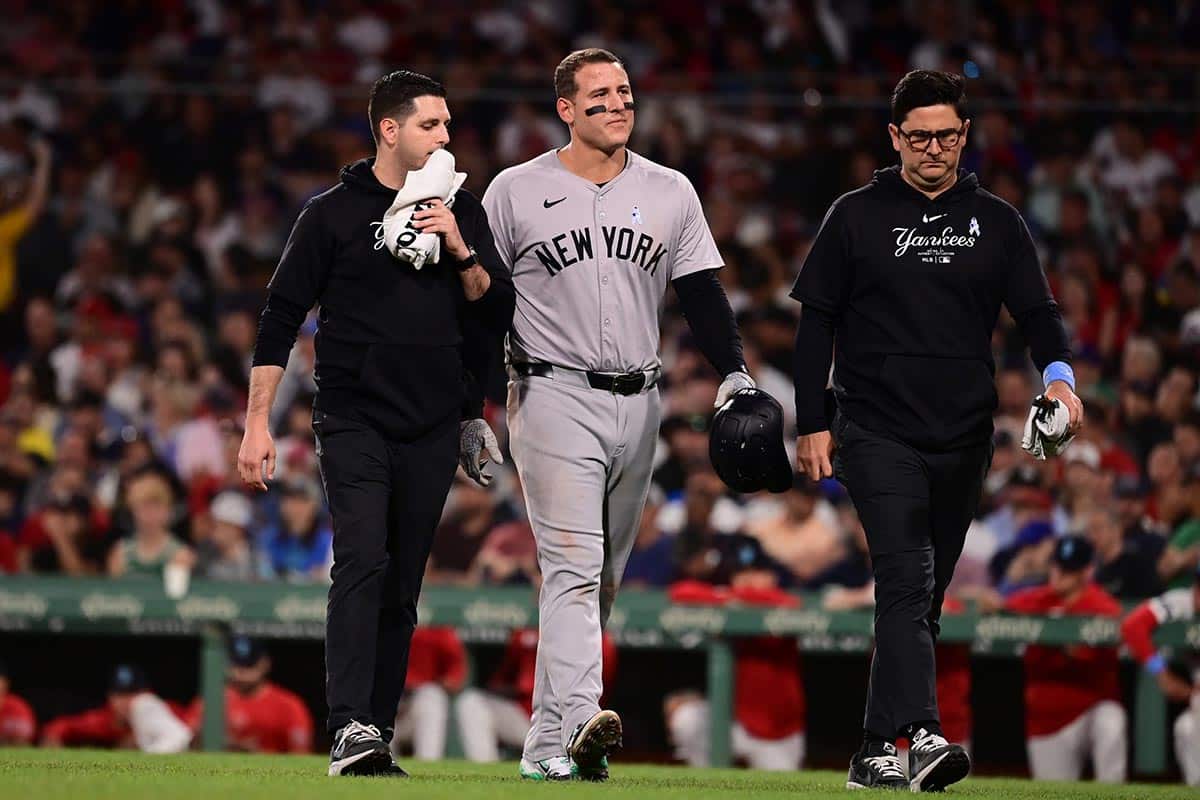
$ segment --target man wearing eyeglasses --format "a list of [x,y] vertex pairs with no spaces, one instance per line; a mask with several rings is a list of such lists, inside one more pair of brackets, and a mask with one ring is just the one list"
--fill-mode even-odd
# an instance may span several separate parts
[[[814,480],[835,476],[846,486],[866,530],[876,584],[875,649],[866,704],[863,747],[851,758],[847,787],[936,791],[965,777],[971,766],[965,750],[943,738],[936,700],[934,651],[943,599],[976,509],[991,457],[992,415],[997,406],[991,338],[1002,303],[1016,320],[1043,375],[1047,394],[1068,406],[1072,429],[1082,423],[1082,406],[1075,394],[1067,336],[1026,227],[1016,209],[981,188],[976,175],[957,169],[970,127],[962,76],[917,69],[904,77],[894,89],[888,130],[901,164],[876,172],[870,184],[840,197],[828,211],[791,293],[802,305],[794,363],[798,431],[797,466]],[[836,344],[832,391],[837,411],[828,418],[824,390]],[[894,747],[898,736],[911,741],[907,776]]]

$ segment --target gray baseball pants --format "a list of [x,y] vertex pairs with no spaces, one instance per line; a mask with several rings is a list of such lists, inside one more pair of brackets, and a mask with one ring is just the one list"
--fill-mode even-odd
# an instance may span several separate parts
[[524,744],[524,758],[535,761],[566,754],[566,744],[574,728],[598,712],[602,692],[601,635],[635,539],[650,483],[661,410],[657,387],[626,396],[591,388],[584,373],[559,369],[551,377],[511,375],[507,403],[510,447],[523,487],[527,510],[537,545],[542,579],[539,601],[539,638],[530,730]]

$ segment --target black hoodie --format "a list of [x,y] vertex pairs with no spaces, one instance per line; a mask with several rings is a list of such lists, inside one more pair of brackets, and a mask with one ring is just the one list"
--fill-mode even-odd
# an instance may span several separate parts
[[485,213],[477,198],[463,189],[456,194],[452,209],[465,242],[476,249],[479,262],[491,276],[491,287],[481,299],[468,303],[449,254],[419,270],[391,255],[384,245],[381,221],[397,192],[381,184],[372,171],[373,157],[344,167],[338,184],[307,202],[297,219],[269,285],[270,295],[263,315],[253,364],[284,364],[304,312],[319,303],[315,377],[318,389],[315,406],[329,414],[352,416],[373,425],[388,438],[413,439],[454,417],[479,415],[487,369],[513,314],[514,294],[511,276],[496,251]]
[[869,184],[838,199],[828,211],[790,295],[803,304],[801,330],[797,337],[796,382],[799,432],[803,434],[827,428],[821,395],[829,365],[829,342],[806,326],[828,324],[837,350],[833,389],[842,412],[861,426],[928,450],[947,450],[979,443],[990,437],[996,401],[991,340],[1002,302],[1024,331],[1039,370],[1052,361],[1070,361],[1066,335],[1025,223],[1014,207],[981,188],[975,175],[960,170],[955,185],[932,200],[902,180],[899,166],[877,171]]

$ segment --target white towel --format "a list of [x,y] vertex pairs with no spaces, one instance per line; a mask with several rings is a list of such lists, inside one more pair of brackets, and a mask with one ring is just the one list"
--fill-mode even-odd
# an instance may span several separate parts
[[440,235],[418,232],[411,224],[413,213],[427,207],[426,201],[435,198],[441,199],[448,207],[452,207],[455,195],[468,176],[464,173],[455,171],[455,160],[453,155],[445,149],[440,149],[431,154],[423,169],[408,172],[403,188],[398,191],[395,199],[383,217],[382,226],[387,249],[397,258],[419,269],[427,262],[436,263],[440,260]]
[[1060,400],[1047,398],[1040,394],[1034,401],[1024,427],[1021,447],[1039,460],[1045,460],[1047,456],[1056,456],[1062,453],[1074,438],[1074,434],[1069,432],[1070,412]]

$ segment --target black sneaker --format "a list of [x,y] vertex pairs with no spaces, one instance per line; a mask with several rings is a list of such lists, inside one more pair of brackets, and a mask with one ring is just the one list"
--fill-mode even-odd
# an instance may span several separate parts
[[[409,777],[409,774],[395,762],[395,757],[396,753],[393,753],[392,761],[388,766],[379,773],[385,777],[404,778]],[[381,739],[388,747],[389,751],[393,751],[394,729],[394,725],[381,729]]]
[[966,751],[959,745],[950,743],[940,734],[930,732],[922,728],[913,734],[909,752],[909,765],[910,785],[913,792],[925,792],[941,791],[947,786],[965,778],[970,771],[971,763]]
[[619,749],[622,743],[622,725],[619,716],[611,710],[601,710],[584,723],[578,725],[572,734],[567,746],[568,754],[576,766],[577,774],[585,780],[604,781],[608,779],[608,769],[607,756],[612,750]]
[[335,734],[330,756],[329,776],[348,775],[385,775],[394,764],[387,744],[382,740],[379,729],[373,725],[366,725],[352,720]]
[[846,785],[846,789],[906,789],[910,786],[893,743],[882,742],[868,746],[865,753],[861,750],[852,756]]

